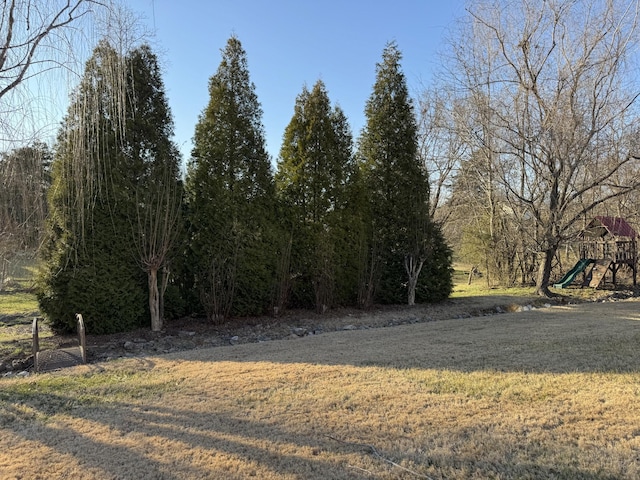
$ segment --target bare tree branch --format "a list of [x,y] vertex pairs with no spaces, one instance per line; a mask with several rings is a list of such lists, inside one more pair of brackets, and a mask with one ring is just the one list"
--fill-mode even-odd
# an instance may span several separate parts
[[637,33],[640,2],[609,2],[560,0],[552,2],[522,1],[505,5],[492,2],[478,2],[469,7],[469,22],[459,38],[454,39],[457,65],[455,73],[472,112],[467,117],[466,137],[472,141],[471,151],[486,151],[493,160],[494,179],[506,212],[523,212],[532,224],[527,227],[535,249],[542,257],[536,282],[540,293],[547,293],[551,264],[559,244],[576,229],[576,224],[597,208],[640,187],[640,171],[630,162],[634,157],[623,146],[633,149],[635,144],[633,123],[637,121],[639,92],[630,88],[632,73],[627,69],[631,55],[638,51]]

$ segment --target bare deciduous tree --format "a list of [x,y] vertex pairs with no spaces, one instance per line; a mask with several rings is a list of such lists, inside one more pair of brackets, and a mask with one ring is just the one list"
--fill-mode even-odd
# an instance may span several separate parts
[[[23,141],[33,133],[25,132],[31,124],[36,124],[40,119],[30,117],[46,114],[39,105],[34,113],[24,111],[36,100],[34,93],[33,82],[35,78],[54,70],[64,69],[78,71],[75,67],[79,66],[82,55],[78,50],[80,45],[75,36],[80,35],[78,25],[96,9],[103,9],[110,0],[6,0],[0,6],[0,141],[10,143],[18,140]],[[30,85],[29,89],[21,89],[25,85]]]
[[29,146],[17,149],[5,154],[0,154],[0,220],[3,225],[12,224],[22,228],[21,242],[25,248],[33,248],[37,246],[41,229],[46,213],[46,192],[49,181],[48,177],[51,160],[51,154],[46,144],[36,143]]
[[96,1],[90,0],[59,1],[9,0],[3,2],[0,18],[0,77],[3,81],[0,85],[0,99],[14,89],[31,76],[55,65],[59,58],[57,54],[47,55],[39,52],[43,49],[57,50],[50,38],[58,31],[68,27],[79,18],[86,14],[88,8]]
[[229,317],[233,304],[234,295],[237,287],[239,257],[243,232],[237,221],[232,224],[231,231],[222,233],[229,241],[224,245],[225,249],[219,247],[212,255],[207,266],[204,286],[200,292],[200,298],[208,320],[214,323],[221,323]]
[[[169,258],[180,229],[179,221],[182,197],[182,184],[180,180],[180,155],[171,138],[173,134],[173,123],[166,97],[157,58],[148,45],[142,45],[127,55],[128,86],[127,93],[130,103],[127,107],[131,113],[127,119],[123,150],[128,157],[130,169],[134,174],[131,179],[135,185],[135,203],[137,226],[133,232],[139,261],[147,274],[148,286],[148,299],[152,331],[161,331],[163,323],[163,301],[169,273]],[[158,285],[158,273],[163,272],[162,283]]]
[[49,185],[48,171],[51,160],[51,156],[46,144],[34,144],[33,145],[13,150],[9,153],[0,155],[0,290],[4,282],[11,259],[20,253],[31,255],[39,246],[44,228],[44,224],[47,212],[46,203],[46,191]]
[[[138,227],[134,234],[138,250],[138,256],[143,268],[147,273],[149,293],[149,303],[152,331],[161,331],[163,324],[163,298],[170,273],[167,262],[170,250],[175,246],[176,239],[179,234],[179,220],[181,200],[181,187],[169,173],[163,182],[158,182],[159,186],[153,193],[147,193],[146,198],[137,201],[137,211]],[[164,275],[159,287],[158,276],[160,271]]]
[[536,284],[538,293],[547,295],[553,261],[560,243],[573,234],[581,221],[603,203],[636,189],[640,184],[640,177],[634,164],[636,145],[621,141],[637,119],[637,92],[630,81],[632,55],[637,53],[639,1],[628,2],[589,0],[584,2],[526,0],[515,2],[475,2],[468,11],[469,20],[454,43],[456,81],[463,90],[470,107],[477,113],[468,117],[482,120],[480,125],[469,125],[466,135],[475,138],[475,149],[489,150],[506,206],[533,225],[529,231],[539,257]]
[[0,202],[5,213],[0,220],[0,255],[5,259],[21,250],[29,249],[33,252],[37,246],[45,213],[42,158],[31,155],[47,147],[40,143],[43,139],[39,130],[48,120],[53,126],[60,118],[53,119],[51,106],[54,102],[49,97],[42,106],[42,86],[51,82],[44,79],[52,71],[73,70],[72,64],[77,66],[78,45],[74,40],[81,21],[89,16],[93,9],[104,7],[107,3],[95,0],[6,0],[0,4],[0,149],[5,151],[0,170]]
[[467,154],[469,144],[458,127],[459,119],[465,115],[464,108],[456,98],[455,93],[440,85],[424,91],[419,99],[418,133],[419,153],[429,176],[430,192],[430,214],[433,219],[443,225],[447,223],[452,212],[446,205],[450,199],[452,183],[460,168],[460,162]]

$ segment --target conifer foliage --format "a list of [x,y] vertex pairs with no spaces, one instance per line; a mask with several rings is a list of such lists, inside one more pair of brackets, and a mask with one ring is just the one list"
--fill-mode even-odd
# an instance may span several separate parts
[[368,202],[369,251],[363,270],[362,302],[367,305],[376,300],[386,303],[400,303],[404,300],[411,304],[417,300],[439,300],[448,296],[451,290],[451,255],[438,228],[429,215],[429,186],[427,173],[420,161],[418,153],[416,118],[400,63],[401,53],[394,42],[384,49],[381,63],[377,65],[376,80],[365,110],[367,122],[360,139],[359,154]]
[[242,315],[263,313],[271,302],[275,264],[274,187],[269,155],[266,150],[262,120],[262,110],[249,75],[246,53],[237,37],[232,35],[222,53],[222,61],[209,83],[209,103],[201,115],[195,129],[194,145],[186,179],[188,223],[190,250],[190,264],[195,266],[194,277],[195,285],[208,318],[213,321],[221,321],[231,314]]
[[163,294],[169,280],[171,258],[174,253],[178,236],[181,232],[180,209],[182,198],[182,187],[180,167],[180,155],[173,141],[173,122],[166,98],[157,58],[148,45],[143,45],[131,52],[127,59],[127,83],[132,101],[128,108],[132,111],[127,116],[125,153],[128,158],[133,185],[131,199],[135,204],[135,220],[132,224],[132,237],[136,250],[136,258],[140,266],[147,273],[148,300],[152,331],[162,330],[164,305]]
[[287,230],[292,234],[291,275],[295,280],[292,293],[292,304],[302,307],[314,306],[319,313],[334,305],[349,300],[350,293],[357,290],[357,256],[353,254],[355,244],[348,231],[352,204],[348,203],[350,185],[355,169],[352,136],[343,111],[338,107],[332,107],[323,81],[318,81],[310,92],[306,86],[297,99],[292,119],[286,129],[279,159],[276,182],[287,220]]
[[[173,126],[156,60],[147,45],[121,55],[107,41],[101,41],[87,63],[82,81],[72,96],[70,107],[61,127],[52,168],[52,185],[49,195],[50,215],[46,243],[42,251],[43,262],[38,294],[41,309],[56,330],[70,330],[75,324],[74,313],[82,312],[90,332],[95,333],[117,332],[141,325],[147,311],[145,297],[149,298],[143,267],[150,276],[147,253],[154,231],[148,229],[141,212],[155,208],[154,199],[166,197],[158,192],[171,192],[171,200],[153,212],[162,218],[163,208],[176,209],[171,202],[179,202],[179,158],[176,147],[169,140]],[[153,260],[161,266],[167,255]]]
[[204,312],[210,321],[220,322],[231,316],[257,315],[290,307],[314,308],[320,313],[339,305],[433,301],[445,298],[451,292],[451,254],[429,212],[428,175],[418,157],[416,119],[400,65],[401,55],[395,44],[388,45],[379,64],[373,92],[366,106],[366,122],[356,156],[348,120],[340,108],[332,105],[322,80],[298,95],[291,120],[284,134],[275,177],[266,148],[261,106],[249,76],[246,54],[238,38],[231,36],[223,50],[220,65],[209,81],[209,100],[197,123],[183,191],[178,150],[172,141],[173,125],[156,57],[146,44],[121,54],[106,41],[100,42],[86,65],[84,77],[74,93],[61,128],[52,163],[48,205],[49,215],[38,294],[41,308],[56,331],[74,328],[74,313],[81,312],[91,333],[112,333],[138,327],[150,316],[153,331],[163,328],[163,294],[173,269],[186,310]]

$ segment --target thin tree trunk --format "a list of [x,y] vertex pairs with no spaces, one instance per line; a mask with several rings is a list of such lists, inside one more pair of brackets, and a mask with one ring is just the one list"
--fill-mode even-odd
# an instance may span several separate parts
[[165,317],[164,312],[164,295],[168,286],[169,279],[170,275],[170,271],[167,267],[163,267],[162,272],[162,280],[161,287],[159,290],[159,316],[162,323]]
[[159,298],[159,292],[157,278],[158,269],[154,267],[149,269],[148,274],[149,299],[149,303],[152,331],[156,332],[162,330],[162,319],[160,315]]
[[364,270],[361,278],[359,290],[358,301],[360,307],[366,309],[370,308],[373,304],[374,297],[377,284],[378,262],[375,246],[371,246],[370,255],[365,261]]
[[409,278],[408,289],[408,305],[411,306],[415,305],[415,293],[417,282],[417,278],[412,276]]
[[277,277],[275,303],[273,307],[273,315],[276,317],[280,315],[284,312],[288,302],[289,295],[291,288],[291,273],[290,269],[293,232],[291,233],[281,252],[277,273]]
[[408,305],[411,306],[415,305],[415,293],[419,276],[425,260],[416,261],[412,255],[405,256],[405,269],[407,273],[408,277]]

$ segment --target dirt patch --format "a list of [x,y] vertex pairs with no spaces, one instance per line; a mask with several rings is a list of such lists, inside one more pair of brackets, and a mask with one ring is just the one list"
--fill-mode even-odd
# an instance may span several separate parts
[[[306,311],[290,311],[279,317],[263,317],[239,318],[217,326],[201,318],[189,317],[167,322],[162,332],[152,332],[147,328],[111,335],[91,335],[88,326],[87,345],[89,364],[122,358],[164,354],[187,350],[248,343],[256,343],[292,337],[301,337],[335,331],[369,329],[458,318],[466,318],[531,309],[567,303],[568,298],[544,299],[538,297],[505,295],[501,296],[482,296],[451,299],[440,303],[412,306],[377,307],[367,311],[355,309],[336,309],[321,315]],[[0,360],[0,375],[32,370],[30,318],[11,318],[0,318],[3,331],[12,333],[11,348],[4,348],[5,353]],[[42,348],[61,348],[77,344],[75,335],[53,335],[41,343]],[[599,301],[629,298],[634,292],[599,292],[594,299]],[[44,324],[41,329],[41,335],[46,336],[49,332]]]

